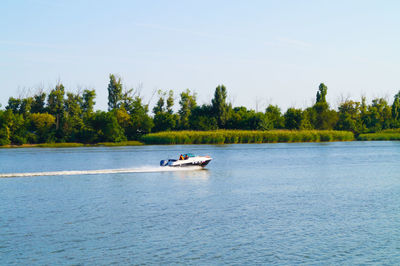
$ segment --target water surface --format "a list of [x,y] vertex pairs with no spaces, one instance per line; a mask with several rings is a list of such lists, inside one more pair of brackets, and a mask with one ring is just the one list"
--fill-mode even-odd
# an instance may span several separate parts
[[[400,264],[400,142],[344,142],[340,143],[248,144],[215,146],[209,145],[71,148],[55,149],[37,148],[0,150],[0,173],[68,171],[87,171],[107,169],[135,169],[136,172],[63,175],[13,178],[0,178],[0,264],[254,264],[266,263],[285,264]],[[184,152],[211,155],[214,159],[205,170],[185,171],[147,171],[157,169],[160,159],[175,157]]]

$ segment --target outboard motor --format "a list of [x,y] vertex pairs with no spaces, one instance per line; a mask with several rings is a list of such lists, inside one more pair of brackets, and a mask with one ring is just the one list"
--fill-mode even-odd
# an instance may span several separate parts
[[160,162],[160,166],[166,166],[168,164],[168,160],[161,160]]

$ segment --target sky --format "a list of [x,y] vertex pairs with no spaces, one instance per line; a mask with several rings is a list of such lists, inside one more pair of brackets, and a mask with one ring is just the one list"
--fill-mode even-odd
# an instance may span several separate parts
[[146,102],[155,103],[156,96],[152,97],[154,90],[174,90],[177,106],[180,92],[187,89],[197,92],[198,104],[209,103],[217,86],[223,83],[227,88],[229,101],[235,106],[244,106],[261,111],[269,104],[278,105],[284,111],[290,107],[304,108],[313,104],[318,87],[321,81],[328,86],[327,100],[335,108],[342,99],[358,100],[365,95],[369,101],[377,97],[386,97],[390,104],[395,94],[400,90],[400,1],[369,1],[280,0],[180,1],[175,0],[153,1],[98,1],[84,0],[79,1],[29,0],[2,0],[0,7],[0,102],[5,108],[9,97],[25,97],[33,94],[41,88],[48,91],[61,81],[68,91],[76,92],[88,88],[97,90],[96,109],[107,110],[107,86],[110,73],[120,75],[126,89],[133,88],[138,90]]

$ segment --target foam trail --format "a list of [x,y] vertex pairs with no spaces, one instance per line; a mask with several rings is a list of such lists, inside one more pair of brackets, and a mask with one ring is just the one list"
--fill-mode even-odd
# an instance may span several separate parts
[[160,167],[138,168],[134,168],[112,169],[93,170],[63,171],[42,172],[20,173],[6,173],[0,174],[0,178],[21,177],[47,176],[53,176],[76,175],[90,175],[107,174],[130,173],[142,173],[159,172],[182,171],[187,171],[200,170],[204,168],[197,166],[192,167]]

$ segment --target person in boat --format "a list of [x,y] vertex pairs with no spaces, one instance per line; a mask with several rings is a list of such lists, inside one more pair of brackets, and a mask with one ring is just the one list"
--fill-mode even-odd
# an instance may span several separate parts
[[184,158],[182,154],[181,154],[179,158],[179,160],[184,160]]
[[186,153],[184,158],[186,161],[189,157]]

